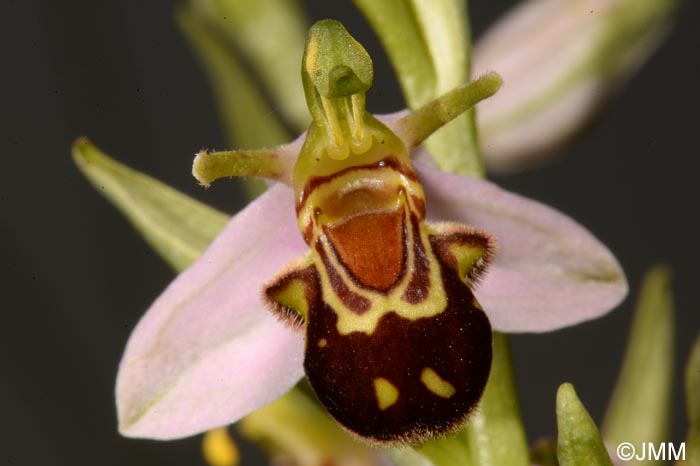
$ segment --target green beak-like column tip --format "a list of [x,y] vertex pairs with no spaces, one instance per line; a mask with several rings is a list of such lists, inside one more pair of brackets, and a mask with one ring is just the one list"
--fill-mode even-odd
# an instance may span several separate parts
[[327,98],[347,97],[359,93],[365,93],[371,86],[373,78],[373,65],[370,57],[366,50],[351,36],[340,22],[333,20],[321,20],[314,24],[309,31],[303,60],[302,71],[307,99],[313,94],[317,93],[321,96]]
[[371,147],[372,139],[364,130],[366,116],[365,103],[365,93],[371,86],[373,78],[373,65],[369,54],[347,31],[340,22],[332,20],[323,20],[314,24],[309,31],[302,64],[302,79],[308,106],[313,120],[312,128],[317,129],[319,134],[323,134],[328,155],[333,159],[340,160],[347,158],[351,150],[356,153],[364,153]]

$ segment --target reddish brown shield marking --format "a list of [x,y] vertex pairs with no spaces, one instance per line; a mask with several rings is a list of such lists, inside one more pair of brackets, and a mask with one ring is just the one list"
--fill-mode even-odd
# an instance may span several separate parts
[[336,253],[350,275],[361,285],[381,291],[387,291],[402,277],[406,262],[405,239],[404,210],[401,208],[392,213],[375,213],[362,215],[351,218],[339,225],[326,228],[325,230]]

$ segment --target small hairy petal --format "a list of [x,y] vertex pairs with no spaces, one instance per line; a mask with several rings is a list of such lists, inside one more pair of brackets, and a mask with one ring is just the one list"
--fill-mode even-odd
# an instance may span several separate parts
[[173,282],[149,309],[132,334],[121,362],[117,382],[117,406],[121,433],[127,436],[166,439],[183,437],[232,422],[281,396],[302,377],[303,343],[302,337],[283,325],[264,306],[260,296],[263,283],[291,260],[304,252],[307,248],[296,228],[293,193],[287,186],[277,184],[233,218],[202,256]]
[[598,317],[615,307],[627,294],[627,284],[623,271],[610,251],[587,230],[565,215],[540,203],[506,191],[487,181],[448,174],[416,165],[417,170],[426,193],[428,218],[434,221],[458,221],[474,226],[491,234],[497,240],[494,260],[475,293],[496,330],[507,332],[542,332],[560,328]]

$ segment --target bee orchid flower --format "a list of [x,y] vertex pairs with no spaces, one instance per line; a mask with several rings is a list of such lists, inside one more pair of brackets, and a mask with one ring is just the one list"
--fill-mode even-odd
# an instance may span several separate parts
[[595,318],[612,309],[628,292],[624,274],[611,252],[588,231],[568,217],[547,206],[506,191],[489,182],[445,173],[431,167],[419,144],[448,121],[497,91],[502,81],[492,72],[412,112],[376,118],[365,111],[365,93],[372,82],[372,64],[366,52],[336,21],[321,21],[311,28],[301,71],[313,122],[308,132],[286,146],[271,150],[199,153],[192,170],[202,185],[227,176],[259,176],[272,180],[268,190],[233,218],[205,252],[158,297],[132,333],[121,363],[116,388],[120,431],[127,436],[166,439],[184,437],[233,422],[282,395],[306,375],[325,408],[343,427],[373,444],[412,443],[452,431],[463,422],[478,401],[487,379],[491,360],[491,332],[545,332]]

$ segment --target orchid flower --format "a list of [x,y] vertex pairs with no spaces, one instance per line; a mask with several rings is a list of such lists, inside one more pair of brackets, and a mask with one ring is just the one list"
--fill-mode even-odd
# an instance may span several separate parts
[[[418,147],[430,134],[498,89],[501,79],[492,73],[447,93],[414,111],[374,118],[364,110],[364,95],[372,81],[372,66],[367,53],[336,22],[322,22],[311,29],[304,60],[304,84],[314,124],[293,143],[271,150],[199,153],[192,170],[203,185],[226,176],[260,176],[272,181],[269,190],[234,217],[200,258],[164,291],[138,324],[128,343],[120,367],[116,388],[120,431],[127,436],[167,439],[184,437],[235,421],[281,396],[300,380],[322,350],[337,343],[329,338],[309,339],[311,293],[323,293],[323,300],[330,300],[328,289],[311,289],[304,271],[311,267],[340,272],[343,283],[372,306],[381,298],[364,298],[362,288],[353,279],[373,281],[388,290],[402,277],[420,276],[420,256],[430,258],[433,273],[454,274],[462,305],[469,310],[470,320],[456,321],[475,328],[473,347],[455,356],[477,361],[473,378],[466,385],[450,383],[449,374],[428,370],[414,376],[436,396],[448,399],[461,390],[471,391],[456,418],[431,426],[440,435],[460,424],[476,402],[487,378],[491,352],[490,329],[506,332],[545,332],[595,318],[612,309],[627,293],[627,284],[619,264],[603,244],[576,222],[550,207],[508,192],[487,181],[445,173],[430,166],[429,156]],[[334,267],[308,260],[310,238],[318,239],[317,210],[304,210],[304,189],[321,168],[332,174],[366,165],[361,161],[377,163],[367,178],[341,178],[344,184],[334,190],[345,202],[324,204],[324,215],[346,218],[387,212],[387,205],[398,205],[418,218],[416,229],[395,230],[393,222],[352,230],[343,241],[328,245]],[[375,321],[337,313],[339,334],[374,333],[380,320],[399,315],[408,320],[427,319],[444,312],[444,305],[403,313],[384,306]],[[349,406],[336,406],[325,390],[335,383],[331,372],[309,374],[311,383],[325,406],[346,428],[371,441],[384,441],[383,433],[365,432],[346,416]],[[375,393],[380,415],[411,387],[395,387],[390,380],[363,380],[359,371],[356,388]],[[413,442],[431,435],[415,426],[416,431],[392,433],[388,440]],[[376,267],[406,262],[394,282],[379,284],[390,271]],[[401,188],[378,205],[374,185],[397,187]],[[406,245],[427,244],[429,235],[436,252],[416,252]],[[364,254],[329,248],[368,243]],[[396,242],[369,243],[395,234],[404,250],[391,251]],[[423,293],[440,303],[440,290],[433,293],[438,274]],[[396,157],[399,169],[389,164],[389,156]],[[321,201],[326,202],[336,194],[330,190]],[[341,393],[353,386],[332,386]],[[442,333],[430,334],[437,344]],[[444,340],[449,345],[463,340]]]

